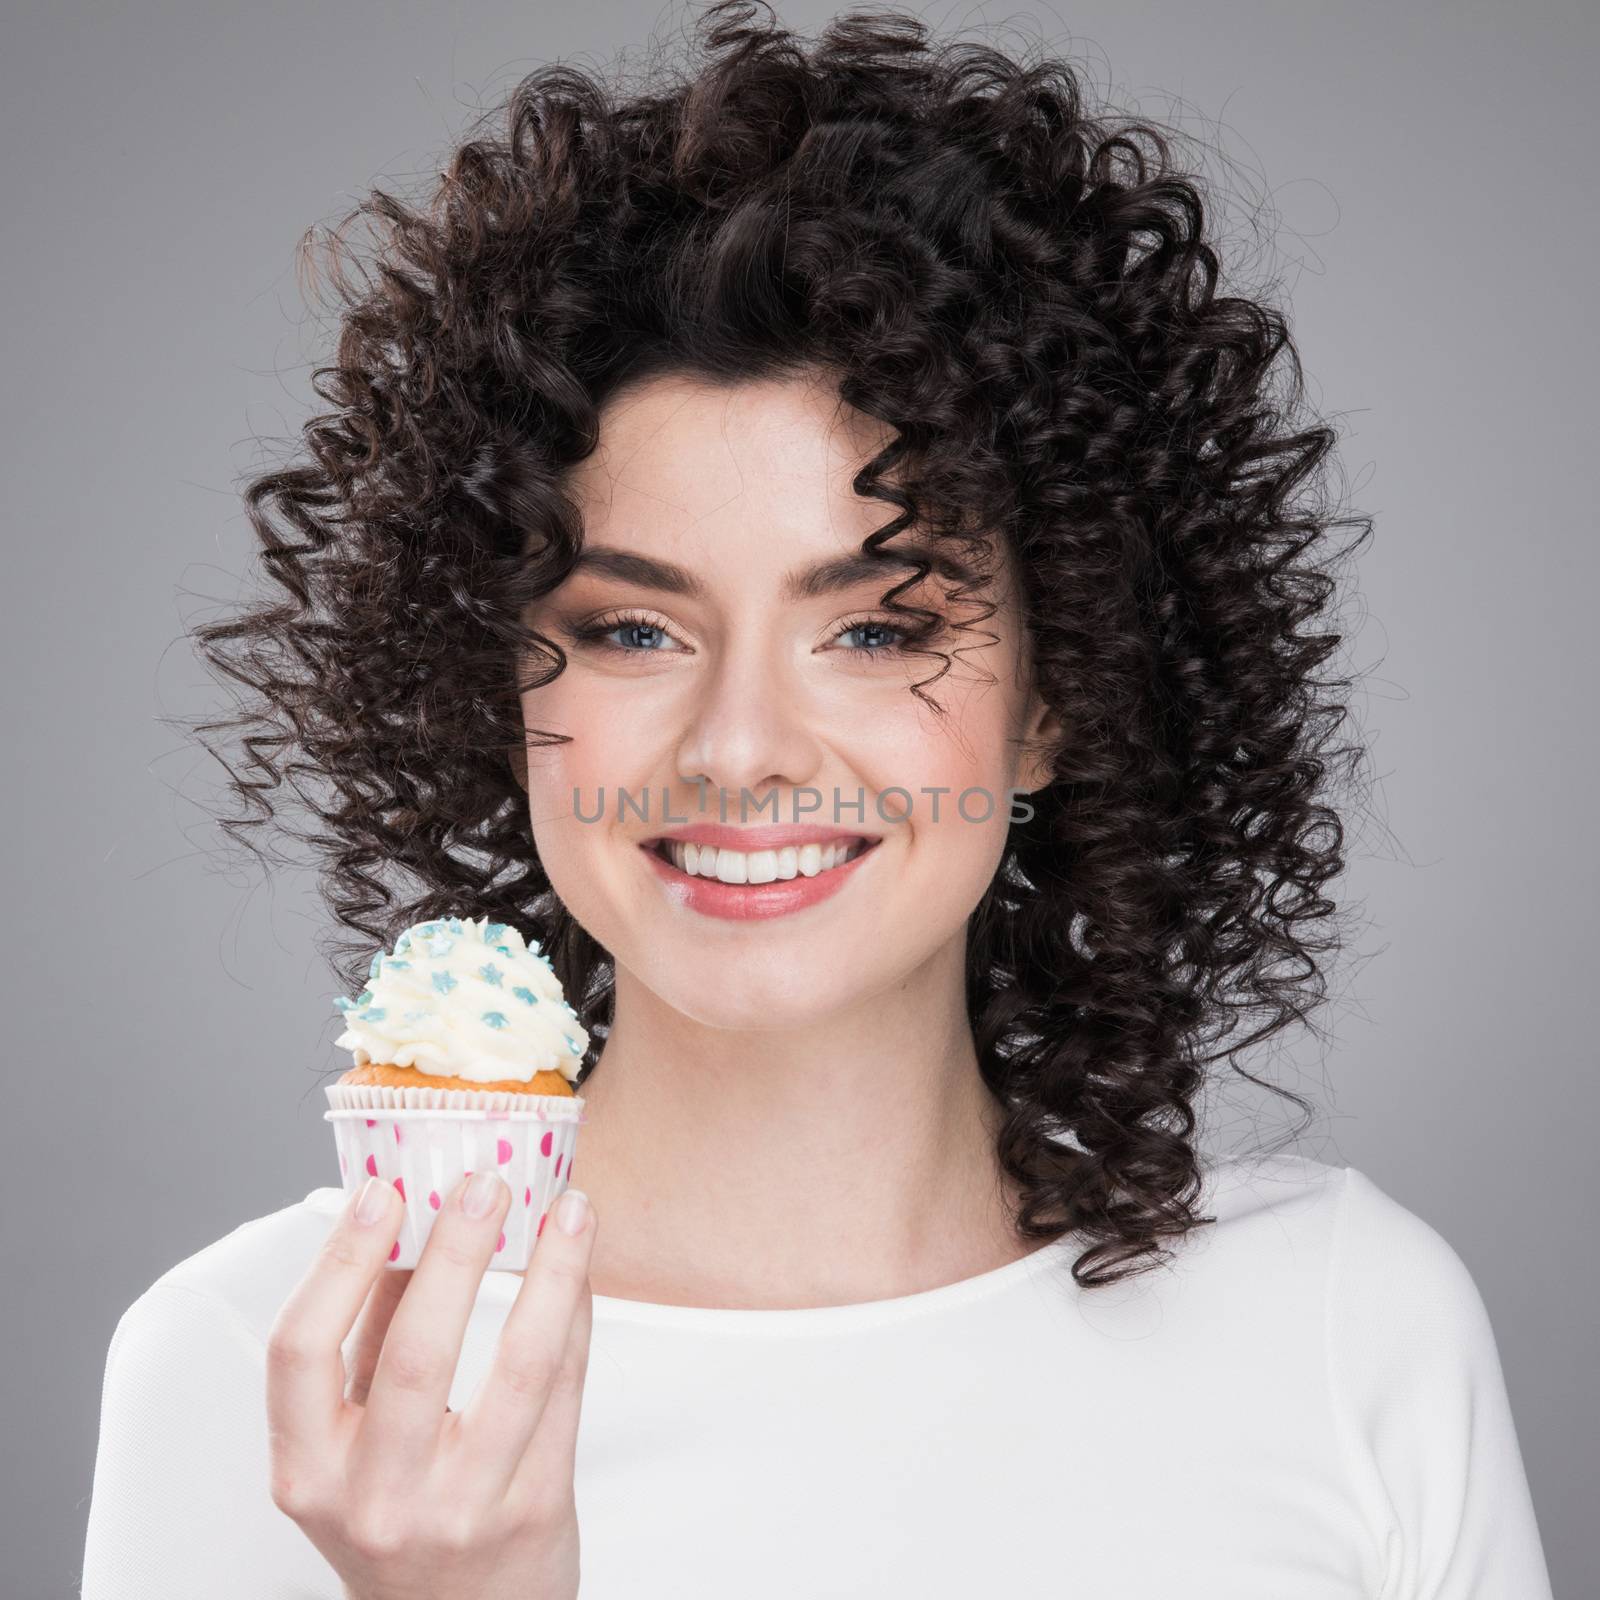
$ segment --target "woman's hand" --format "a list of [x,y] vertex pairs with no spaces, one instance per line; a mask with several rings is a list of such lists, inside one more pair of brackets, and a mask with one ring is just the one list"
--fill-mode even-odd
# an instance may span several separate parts
[[[453,1189],[436,1219],[415,1271],[387,1271],[385,1264],[398,1233],[403,1204],[390,1185],[373,1178],[353,1200],[276,1316],[268,1341],[267,1398],[273,1502],[299,1525],[344,1580],[348,1600],[569,1600],[579,1591],[579,1540],[574,1493],[574,1456],[592,1320],[588,1270],[597,1222],[580,1191],[568,1190],[551,1211],[503,1329],[494,1365],[463,1412],[449,1412],[447,1402],[465,1328],[511,1197],[499,1175],[483,1169]],[[341,1348],[365,1303],[347,1386]]]

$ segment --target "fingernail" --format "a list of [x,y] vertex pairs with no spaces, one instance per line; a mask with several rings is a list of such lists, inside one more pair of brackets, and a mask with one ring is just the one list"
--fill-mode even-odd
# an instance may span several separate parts
[[583,1190],[568,1187],[564,1192],[556,1208],[556,1221],[559,1228],[568,1235],[577,1235],[583,1230],[589,1213],[588,1197]]
[[465,1213],[476,1218],[487,1216],[493,1209],[498,1191],[505,1187],[498,1174],[491,1169],[483,1169],[473,1174],[463,1194],[462,1208]]
[[371,1225],[381,1220],[387,1210],[389,1185],[379,1178],[368,1176],[358,1196],[355,1211],[356,1220],[363,1225]]

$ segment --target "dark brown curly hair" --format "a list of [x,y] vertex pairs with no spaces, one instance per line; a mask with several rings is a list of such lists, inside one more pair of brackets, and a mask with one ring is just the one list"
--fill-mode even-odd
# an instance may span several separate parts
[[[1303,410],[1301,365],[1282,316],[1263,300],[1221,295],[1210,199],[1176,164],[1172,129],[1086,111],[1079,72],[1056,58],[1022,62],[976,41],[931,42],[917,17],[882,8],[847,11],[804,40],[754,4],[724,0],[701,14],[687,65],[665,60],[634,90],[558,63],[528,74],[414,205],[376,189],[321,239],[341,305],[336,355],[312,380],[329,410],[306,423],[294,460],[252,478],[243,496],[273,592],[192,634],[211,669],[249,691],[236,716],[196,726],[245,809],[221,826],[259,856],[267,823],[313,847],[338,933],[328,956],[354,991],[374,951],[418,918],[457,914],[511,921],[541,940],[592,1039],[583,1074],[594,1070],[612,1016],[612,960],[556,899],[533,847],[524,789],[525,738],[518,691],[560,673],[565,655],[520,619],[573,568],[582,527],[562,474],[596,448],[600,410],[624,384],[675,371],[722,383],[811,372],[893,433],[854,482],[896,512],[866,543],[869,553],[913,522],[950,551],[949,571],[976,576],[980,528],[1015,560],[1040,689],[1068,732],[968,927],[967,1001],[983,1079],[1007,1110],[996,1154],[1021,1191],[1018,1235],[1040,1241],[1084,1229],[1079,1284],[1107,1284],[1170,1256],[1159,1242],[1203,1223],[1195,1105],[1210,1062],[1233,1059],[1321,1003],[1340,918],[1322,888],[1343,867],[1344,828],[1326,793],[1348,746],[1329,748],[1350,679],[1315,676],[1342,636],[1309,630],[1336,594],[1329,530],[1371,522],[1337,515],[1321,479],[1336,433]],[[345,235],[364,216],[377,242],[366,260]],[[288,823],[286,786],[310,814],[309,827]]]

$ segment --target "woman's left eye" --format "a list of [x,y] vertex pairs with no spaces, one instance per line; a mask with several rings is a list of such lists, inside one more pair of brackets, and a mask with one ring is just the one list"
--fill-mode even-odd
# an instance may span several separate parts
[[[847,653],[871,656],[876,656],[893,652],[899,649],[907,636],[906,630],[895,624],[875,619],[865,619],[849,623],[833,637],[836,642],[846,640],[852,635],[867,635],[869,641],[847,649]],[[882,642],[887,635],[889,642]]]

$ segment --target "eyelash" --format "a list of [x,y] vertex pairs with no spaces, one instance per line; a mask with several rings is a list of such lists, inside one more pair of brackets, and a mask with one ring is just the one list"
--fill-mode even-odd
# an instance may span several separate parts
[[[627,627],[649,627],[666,634],[669,630],[646,614],[630,612],[611,613],[590,623],[566,629],[570,639],[577,643],[623,654],[649,654],[658,652],[607,643],[607,636]],[[875,627],[902,635],[902,644],[859,647],[846,653],[873,659],[900,653],[910,635],[910,629],[871,614],[847,620],[836,631],[833,640],[862,628]]]

